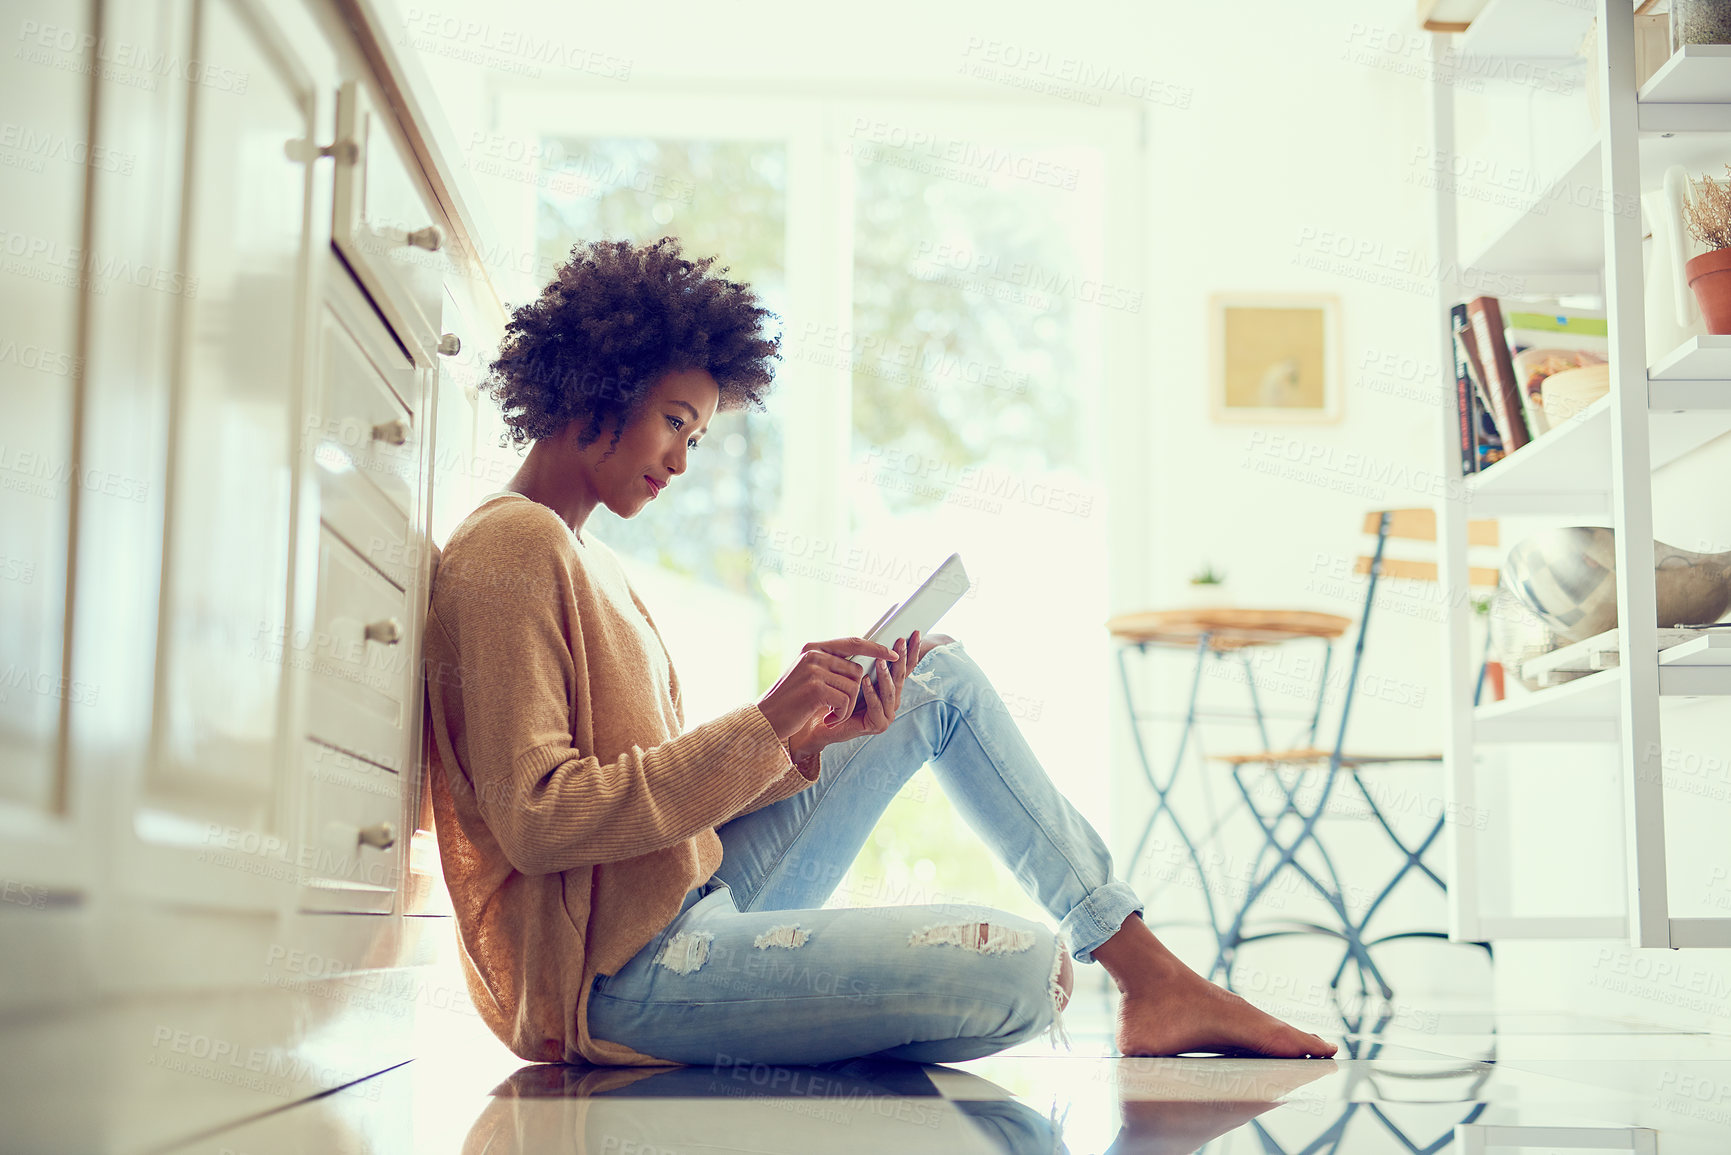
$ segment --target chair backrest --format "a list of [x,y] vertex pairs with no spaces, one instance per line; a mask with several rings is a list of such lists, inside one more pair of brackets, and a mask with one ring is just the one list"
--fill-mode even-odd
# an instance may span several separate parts
[[[1437,522],[1435,511],[1429,508],[1373,510],[1365,515],[1362,532],[1376,536],[1372,552],[1358,556],[1353,572],[1368,576],[1333,752],[1332,765],[1337,767],[1342,753],[1378,583],[1383,577],[1430,582],[1438,581],[1438,562],[1386,556],[1386,548],[1391,539],[1436,542]],[[1496,546],[1499,528],[1494,520],[1480,519],[1468,521],[1468,546]],[[1500,571],[1492,567],[1473,566],[1469,568],[1469,587],[1496,587]],[[1312,722],[1313,737],[1328,683],[1326,662]]]
[[[1428,507],[1373,511],[1365,514],[1363,533],[1378,536],[1379,544],[1390,538],[1431,542],[1436,541],[1436,514]],[[1439,579],[1436,561],[1383,557],[1380,576],[1435,582]],[[1468,521],[1468,546],[1495,546],[1498,542],[1498,523],[1490,518]],[[1494,567],[1469,567],[1469,585],[1479,587],[1496,587],[1499,573]],[[1373,560],[1371,556],[1361,555],[1356,559],[1354,573],[1370,574]]]

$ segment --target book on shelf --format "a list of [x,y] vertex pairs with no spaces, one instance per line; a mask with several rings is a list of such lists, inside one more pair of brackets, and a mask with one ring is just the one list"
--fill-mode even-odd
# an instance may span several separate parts
[[1472,382],[1466,366],[1466,346],[1458,325],[1464,316],[1464,306],[1456,305],[1452,311],[1456,412],[1460,458],[1458,467],[1463,475],[1475,472],[1477,467],[1477,423],[1475,409],[1476,399]]
[[1608,321],[1603,310],[1570,309],[1543,312],[1509,310],[1505,315],[1507,339],[1514,350],[1540,347],[1582,351],[1599,354],[1602,360],[1609,356]]
[[1451,326],[1453,334],[1456,412],[1462,474],[1476,473],[1501,458],[1504,452],[1494,422],[1490,419],[1484,399],[1484,386],[1468,324],[1466,305],[1458,304],[1451,309]]
[[1488,398],[1488,405],[1505,452],[1514,452],[1533,439],[1523,413],[1522,394],[1515,370],[1499,302],[1496,297],[1480,296],[1466,303],[1466,309],[1473,346],[1478,356]]
[[1476,352],[1476,342],[1472,339],[1463,306],[1457,328],[1460,342],[1464,345],[1468,370],[1474,390],[1474,406],[1477,416],[1477,468],[1481,469],[1504,456],[1504,446],[1491,412],[1490,400],[1482,368]]
[[1472,339],[1466,304],[1455,305],[1451,311],[1451,327],[1460,340],[1466,362],[1466,368],[1481,406],[1488,411],[1489,403],[1482,366],[1478,356],[1476,340]]
[[1543,406],[1543,388],[1549,376],[1566,370],[1604,363],[1608,354],[1608,324],[1603,310],[1555,309],[1548,312],[1504,310],[1498,298],[1482,296],[1451,308],[1451,328],[1455,336],[1456,407],[1463,472],[1476,472],[1553,428]]

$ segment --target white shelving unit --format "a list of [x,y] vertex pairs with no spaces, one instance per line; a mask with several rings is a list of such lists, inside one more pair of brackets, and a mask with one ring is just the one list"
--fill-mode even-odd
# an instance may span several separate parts
[[[1596,11],[1599,28],[1597,59],[1587,62],[1587,83],[1598,85],[1599,132],[1531,206],[1473,255],[1460,253],[1456,197],[1441,184],[1436,197],[1436,241],[1441,267],[1461,270],[1443,283],[1438,332],[1443,365],[1454,364],[1447,304],[1475,296],[1487,273],[1516,278],[1532,292],[1604,294],[1610,326],[1611,394],[1483,472],[1463,478],[1439,507],[1446,605],[1468,601],[1467,523],[1470,516],[1608,517],[1616,532],[1619,623],[1623,623],[1620,665],[1529,694],[1474,709],[1470,698],[1478,661],[1469,644],[1468,614],[1455,614],[1448,626],[1445,663],[1450,709],[1444,744],[1451,807],[1476,807],[1475,748],[1507,745],[1516,775],[1523,743],[1604,741],[1618,748],[1624,806],[1627,915],[1621,918],[1509,917],[1481,911],[1481,830],[1452,823],[1451,933],[1455,939],[1621,937],[1640,947],[1731,946],[1731,918],[1680,919],[1669,916],[1662,766],[1662,701],[1675,698],[1731,695],[1731,638],[1712,635],[1659,651],[1653,561],[1652,471],[1731,430],[1731,336],[1699,337],[1671,350],[1646,350],[1640,193],[1658,186],[1668,165],[1715,173],[1731,154],[1731,46],[1685,46],[1636,91],[1632,5],[1628,0],[1599,0],[1588,9],[1542,0],[1492,0],[1464,35],[1433,34],[1436,57],[1449,47],[1474,62],[1570,65]],[[1454,89],[1432,85],[1433,147],[1455,148]],[[1445,467],[1459,469],[1458,433],[1451,402],[1440,428]],[[1596,199],[1569,195],[1583,188],[1598,191]]]

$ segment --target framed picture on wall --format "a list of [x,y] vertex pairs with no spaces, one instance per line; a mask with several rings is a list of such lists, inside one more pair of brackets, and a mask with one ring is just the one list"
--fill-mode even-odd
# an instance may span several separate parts
[[1211,414],[1216,421],[1265,424],[1270,423],[1334,422],[1341,417],[1339,297],[1324,294],[1222,293],[1209,297],[1210,337]]

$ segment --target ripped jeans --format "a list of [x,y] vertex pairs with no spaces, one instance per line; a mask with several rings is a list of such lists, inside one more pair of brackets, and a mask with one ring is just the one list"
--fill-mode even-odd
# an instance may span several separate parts
[[[996,690],[958,642],[935,647],[907,677],[896,717],[886,731],[824,748],[818,781],[794,795],[717,827],[725,855],[714,877],[688,893],[679,916],[614,975],[597,976],[589,1003],[590,1033],[651,1056],[686,1063],[815,1064],[868,1056],[927,1062],[959,1061],[991,1054],[1045,1031],[1061,1034],[1059,973],[1066,940],[1073,958],[1083,963],[1142,903],[1127,884],[1112,877],[1110,854],[1099,836],[1062,796],[1034,757]],[[952,804],[1059,925],[1059,930],[990,907],[959,903],[822,909],[898,789],[928,760]]]

